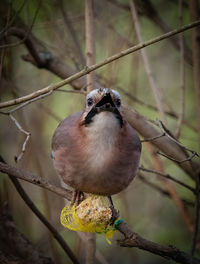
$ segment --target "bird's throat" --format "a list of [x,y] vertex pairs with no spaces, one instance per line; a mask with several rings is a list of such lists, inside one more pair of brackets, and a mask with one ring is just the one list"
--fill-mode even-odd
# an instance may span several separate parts
[[93,121],[91,125],[85,128],[86,130],[88,146],[87,147],[87,151],[90,158],[89,159],[91,164],[97,167],[104,166],[107,161],[111,156],[112,155],[113,155],[116,142],[118,139],[120,131],[120,125],[118,121],[114,115],[110,112],[101,112],[101,113],[95,116]]

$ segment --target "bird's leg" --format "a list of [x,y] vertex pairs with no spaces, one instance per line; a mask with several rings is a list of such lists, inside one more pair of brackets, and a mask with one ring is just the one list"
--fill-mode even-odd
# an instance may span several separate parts
[[110,207],[109,208],[111,209],[112,215],[111,220],[111,224],[112,226],[119,216],[119,211],[114,208],[114,206],[111,196],[108,196],[109,201],[110,205]]
[[82,192],[78,190],[74,190],[72,196],[71,205],[75,205],[74,204],[77,206],[82,200],[83,202],[84,196],[83,192]]

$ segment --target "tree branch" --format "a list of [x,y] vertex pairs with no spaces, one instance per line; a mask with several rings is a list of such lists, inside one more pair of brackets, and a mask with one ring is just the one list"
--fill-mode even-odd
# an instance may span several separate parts
[[[150,252],[157,255],[161,256],[165,258],[171,259],[179,263],[186,264],[200,264],[200,262],[198,259],[190,257],[189,255],[182,251],[181,251],[173,246],[163,246],[143,238],[136,233],[131,230],[124,221],[117,226],[118,231],[124,235],[125,239],[120,241],[119,242],[120,246],[129,247],[136,247]],[[22,169],[17,168],[0,162],[0,171],[12,176],[22,179],[39,186],[45,188],[58,194],[59,195],[71,200],[71,191],[66,190],[62,188],[54,186],[45,180],[33,174]]]
[[[112,56],[107,58],[103,61],[85,68],[79,72],[72,75],[68,78],[57,83],[53,84],[29,94],[16,99],[5,102],[0,103],[0,108],[2,108],[22,103],[29,100],[39,96],[43,94],[45,94],[52,90],[55,90],[65,85],[70,83],[87,74],[95,70],[100,68],[105,65],[114,61],[129,54],[134,52],[151,45],[165,39],[175,35],[179,33],[190,29],[199,25],[200,25],[200,20],[198,20],[194,22],[178,29],[176,29],[163,35],[157,37],[148,41],[144,42],[127,49],[120,52]],[[54,65],[53,69],[56,66]]]
[[165,173],[154,170],[149,169],[145,168],[142,165],[141,167],[140,165],[139,170],[144,171],[150,173],[156,174],[160,176],[171,180],[186,188],[192,192],[193,192],[193,194],[197,195],[196,189],[186,184],[185,183],[180,181],[181,180],[176,179],[170,175]]
[[165,246],[157,244],[151,241],[147,240],[143,238],[139,235],[131,230],[129,226],[124,222],[120,224],[117,228],[125,237],[125,239],[119,241],[119,245],[123,247],[136,247],[146,251],[148,251],[154,254],[164,257],[164,258],[173,260],[179,263],[190,264],[199,264],[200,260],[190,257],[189,255],[173,246]]
[[[161,119],[166,123],[165,113],[164,113],[162,100],[160,92],[160,89],[153,74],[151,69],[150,64],[147,53],[145,49],[142,49],[141,52],[142,57],[144,65],[144,66],[149,82],[158,110],[160,114]],[[137,37],[139,43],[143,42],[140,26],[134,0],[130,0],[130,5],[131,13],[133,20],[134,25]]]

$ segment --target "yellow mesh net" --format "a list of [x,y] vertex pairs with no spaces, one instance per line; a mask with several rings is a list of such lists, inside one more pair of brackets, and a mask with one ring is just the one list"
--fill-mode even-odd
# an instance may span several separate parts
[[61,224],[65,227],[74,231],[91,232],[96,233],[105,234],[107,240],[110,245],[110,240],[113,236],[115,231],[115,227],[110,225],[112,214],[112,212],[109,206],[107,197],[100,196],[96,195],[91,195],[83,201],[77,206],[73,205],[67,205],[62,209],[60,217]]

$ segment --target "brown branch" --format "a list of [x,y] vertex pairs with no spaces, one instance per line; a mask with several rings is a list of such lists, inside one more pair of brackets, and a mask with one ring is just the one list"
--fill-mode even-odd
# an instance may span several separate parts
[[176,179],[170,175],[165,173],[150,169],[144,168],[142,165],[141,167],[140,165],[139,170],[144,171],[150,173],[156,174],[167,179],[169,179],[186,188],[192,192],[196,195],[197,195],[196,189],[195,189],[192,187],[188,185],[183,182],[179,181],[181,180]]
[[78,40],[77,35],[74,28],[72,23],[65,9],[63,2],[63,0],[58,1],[60,2],[60,9],[63,16],[64,21],[66,26],[68,29],[71,35],[77,51],[78,56],[76,57],[78,57],[80,61],[82,66],[86,65],[85,64],[85,59]]
[[[184,118],[185,100],[185,75],[184,58],[185,54],[184,53],[184,48],[183,33],[179,34],[180,50],[180,88],[181,92],[180,96],[181,100],[181,107],[179,117],[177,122],[177,126],[175,132],[175,137],[178,138],[180,137],[181,129],[183,122]],[[179,0],[178,4],[179,8],[179,26],[182,26],[183,24],[183,1],[181,0]]]
[[[130,124],[133,128],[134,128],[145,138],[151,138],[160,135],[160,131],[157,131],[154,127],[149,124],[145,118],[137,112],[127,107],[122,106],[122,112],[126,119]],[[179,145],[175,144],[174,143],[170,138],[166,137],[162,137],[162,138],[152,141],[151,143],[161,151],[167,155],[177,160],[182,160],[188,158],[183,150]],[[178,163],[179,166],[187,173],[193,178],[197,177],[194,175],[196,175],[195,171],[189,162],[185,162],[183,163]],[[200,169],[200,166],[192,161],[190,161],[193,165],[196,170]]]
[[[166,123],[166,120],[163,108],[162,100],[160,92],[160,88],[159,88],[158,84],[155,79],[151,69],[149,59],[147,53],[148,52],[144,49],[142,49],[141,52],[142,57],[144,65],[145,70],[149,81],[150,86],[152,90],[153,94],[160,116],[165,123]],[[136,34],[137,36],[138,42],[141,43],[143,42],[140,26],[134,0],[130,0],[130,7]]]
[[180,164],[185,162],[190,161],[196,156],[196,152],[193,153],[188,157],[184,159],[180,160],[178,160],[165,154],[160,152],[161,151],[157,151],[157,155],[158,154],[165,157],[170,160],[176,162]]
[[[117,86],[116,89],[122,93],[130,99],[135,102],[139,104],[155,111],[157,111],[157,108],[153,105],[147,103],[143,101],[137,97],[121,88],[122,87]],[[170,117],[178,119],[178,116],[175,112],[171,110],[172,111],[165,111],[165,114],[169,116]],[[191,129],[196,132],[198,132],[197,128],[195,127],[185,120],[183,120],[183,123]]]
[[[190,257],[188,254],[177,249],[173,246],[168,247],[160,245],[151,241],[145,239],[141,237],[136,233],[131,230],[124,221],[117,226],[118,231],[122,233],[125,237],[125,239],[119,242],[120,246],[132,247],[136,247],[150,252],[157,255],[161,256],[165,258],[171,259],[179,263],[187,264],[188,263],[199,264],[200,262],[198,259]],[[11,176],[19,178],[47,189],[56,193],[59,195],[71,200],[71,191],[66,190],[63,188],[57,187],[51,184],[47,181],[31,173],[19,168],[13,167],[4,163],[0,162],[0,171],[5,173]]]
[[[197,26],[200,25],[200,20],[197,21],[192,23],[178,29],[176,29],[163,35],[157,37],[148,41],[144,42],[122,51],[121,52],[114,55],[105,59],[105,60],[101,62],[85,68],[79,72],[72,75],[70,77],[55,84],[50,85],[44,88],[22,97],[12,100],[5,102],[0,103],[0,108],[6,107],[22,103],[29,100],[39,96],[43,94],[45,94],[52,90],[55,90],[65,85],[70,83],[87,74],[103,66],[116,60],[129,54],[144,48],[160,41],[170,37],[184,31]],[[55,70],[56,64],[62,63],[55,60],[54,59],[54,63],[50,63],[50,65],[45,67],[47,68],[51,71],[52,67],[55,73],[56,72]]]
[[9,116],[11,119],[15,124],[20,131],[26,135],[26,138],[22,146],[21,153],[17,156],[15,156],[15,159],[16,163],[20,161],[24,154],[26,149],[26,146],[30,138],[31,134],[31,133],[27,131],[23,128],[22,127],[13,115],[9,113]]
[[[139,179],[141,181],[155,190],[159,192],[163,195],[169,197],[167,198],[171,198],[170,193],[166,190],[165,190],[156,184],[148,180],[147,179],[141,172],[140,173],[139,171],[137,176]],[[194,203],[183,198],[181,198],[181,200],[185,206],[194,207],[195,207],[195,204]]]
[[0,162],[0,171],[18,178],[36,185],[49,190],[50,191],[69,200],[71,200],[71,198],[72,192],[69,190],[64,189],[66,188],[59,187],[40,177],[32,173],[19,168],[8,165],[2,162]]
[[155,140],[164,136],[165,136],[165,133],[164,133],[160,134],[160,135],[149,138],[147,138],[139,141],[141,141],[141,143],[145,142],[149,142]]
[[119,241],[119,245],[123,247],[136,247],[146,251],[148,251],[154,254],[164,257],[164,258],[173,260],[179,263],[186,264],[192,264],[190,263],[196,264],[200,263],[199,259],[190,257],[189,255],[173,246],[165,246],[157,244],[151,241],[147,240],[143,238],[139,235],[131,230],[129,226],[124,222],[120,224],[117,228],[125,237],[125,239]]
[[[85,0],[85,29],[86,57],[86,66],[88,67],[95,64],[96,56],[95,48],[95,44],[94,31],[95,31],[94,26],[94,13],[93,6],[94,4],[93,0]],[[89,92],[95,88],[95,72],[93,71],[86,75],[87,92]]]
[[195,156],[199,157],[199,154],[196,152],[188,148],[182,144],[177,140],[176,139],[172,134],[165,126],[162,122],[163,121],[157,120],[159,126],[161,131],[168,137],[173,141],[184,149],[190,152]]
[[[151,1],[147,0],[136,0],[135,5],[136,3],[137,12],[138,10],[139,15],[144,15],[149,18],[149,19],[155,23],[155,25],[161,29],[164,34],[172,29],[164,22],[162,18],[159,14]],[[125,10],[129,12],[130,12],[130,5],[125,3],[122,3],[117,0],[106,0]],[[185,58],[188,64],[192,65],[192,53],[185,43],[184,42]],[[176,49],[179,49],[179,40],[177,36],[175,36],[169,39],[169,40]],[[187,5],[186,8],[188,8]]]

